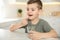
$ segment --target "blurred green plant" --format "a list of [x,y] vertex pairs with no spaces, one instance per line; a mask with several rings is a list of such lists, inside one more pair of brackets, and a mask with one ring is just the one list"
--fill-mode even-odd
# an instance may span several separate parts
[[22,14],[20,13],[22,13],[22,9],[18,9],[18,13]]

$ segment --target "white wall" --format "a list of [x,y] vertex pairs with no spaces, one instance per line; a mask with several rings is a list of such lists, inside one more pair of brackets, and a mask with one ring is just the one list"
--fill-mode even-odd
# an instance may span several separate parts
[[9,5],[7,5],[6,8],[6,17],[9,18],[14,18],[18,15],[16,13],[18,12],[16,10],[18,9],[15,7],[13,7]]
[[60,11],[60,4],[58,3],[46,3],[48,4],[44,4],[43,9],[43,13],[42,17],[43,15],[49,17],[47,16],[51,16],[53,12],[55,12]]
[[22,9],[23,10],[22,15],[22,17],[24,17],[26,13],[26,5],[22,4],[18,3],[20,4],[11,4],[7,5],[7,11],[6,15],[8,16],[5,17],[12,18],[17,18],[18,9]]
[[[47,2],[60,2],[60,0],[42,0],[40,1]],[[29,0],[15,0],[18,2],[27,2]]]
[[2,18],[6,16],[5,14],[6,12],[5,5],[3,1],[4,0],[0,0],[0,18]]

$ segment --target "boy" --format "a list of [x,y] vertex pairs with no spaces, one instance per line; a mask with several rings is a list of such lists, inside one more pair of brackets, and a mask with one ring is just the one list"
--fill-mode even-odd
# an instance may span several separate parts
[[28,18],[23,20],[22,22],[11,26],[10,31],[14,31],[19,28],[24,27],[27,31],[27,27],[29,31],[30,29],[28,36],[30,38],[33,40],[38,40],[42,38],[46,38],[57,37],[57,33],[55,32],[53,28],[51,28],[49,24],[45,21],[44,20],[39,18],[39,15],[42,11],[42,4],[41,0],[29,0],[27,4],[27,12]]

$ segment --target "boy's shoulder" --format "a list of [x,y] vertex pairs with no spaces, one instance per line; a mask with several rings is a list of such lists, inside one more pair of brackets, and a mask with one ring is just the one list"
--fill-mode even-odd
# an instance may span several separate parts
[[39,22],[44,24],[45,23],[49,23],[47,21],[43,19],[39,19]]

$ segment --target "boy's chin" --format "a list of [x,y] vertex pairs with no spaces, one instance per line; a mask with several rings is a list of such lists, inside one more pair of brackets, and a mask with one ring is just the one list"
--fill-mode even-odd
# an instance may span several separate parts
[[28,18],[28,20],[33,20],[33,18]]

